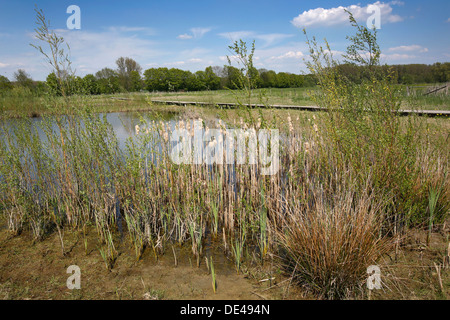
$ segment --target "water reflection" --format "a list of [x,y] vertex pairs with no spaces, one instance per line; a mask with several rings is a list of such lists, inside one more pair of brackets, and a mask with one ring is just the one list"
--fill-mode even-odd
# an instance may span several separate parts
[[[156,114],[152,113],[120,112],[115,112],[113,113],[102,113],[95,115],[103,119],[106,117],[107,122],[110,124],[117,138],[120,148],[124,148],[127,139],[136,135],[135,126],[154,121],[163,121],[168,123],[169,127],[173,128],[180,115],[175,112],[165,112]],[[37,117],[35,118],[28,119],[31,123],[31,130],[37,132],[40,139],[44,142],[47,140],[46,135],[43,129],[43,121],[50,121],[52,124],[52,129],[56,134],[59,130],[57,124],[51,117],[45,118]],[[19,126],[23,119],[12,118],[14,119],[9,119],[1,120],[0,127],[12,133],[13,130]],[[62,123],[66,122],[67,117],[61,115]],[[81,119],[80,125],[84,129],[84,124]],[[3,133],[0,141],[4,140]],[[75,116],[75,121],[79,121]]]

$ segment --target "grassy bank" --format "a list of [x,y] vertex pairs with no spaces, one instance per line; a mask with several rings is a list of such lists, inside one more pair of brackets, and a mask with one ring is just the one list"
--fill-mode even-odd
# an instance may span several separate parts
[[[151,104],[151,99],[158,100],[185,101],[205,102],[213,104],[235,102],[241,98],[239,91],[225,90],[190,92],[168,92],[146,93],[125,93],[121,94],[89,96],[77,95],[66,97],[67,101],[61,97],[43,96],[34,94],[29,90],[22,88],[16,88],[5,94],[0,96],[1,115],[3,118],[14,117],[23,114],[32,117],[53,114],[61,114],[72,112],[74,107],[80,105],[89,106],[96,112],[102,113],[107,112],[160,110],[157,106]],[[318,88],[279,89],[273,88],[267,89],[254,89],[252,103],[271,105],[294,105],[305,106],[316,105],[311,96]],[[422,90],[415,89],[408,94],[405,86],[397,86],[402,93],[403,98],[402,109],[446,110],[450,110],[449,96],[444,94],[424,96]]]

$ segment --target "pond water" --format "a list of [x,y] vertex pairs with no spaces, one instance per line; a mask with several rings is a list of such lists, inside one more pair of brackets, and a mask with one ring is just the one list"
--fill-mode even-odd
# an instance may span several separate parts
[[[174,127],[179,118],[179,114],[175,112],[160,113],[156,116],[155,114],[151,113],[121,112],[115,112],[111,113],[101,113],[97,115],[102,119],[106,117],[107,122],[111,125],[119,143],[119,146],[123,147],[127,139],[136,135],[135,128],[137,124],[141,126],[145,123],[153,120],[158,121],[162,120],[170,126],[168,127]],[[33,129],[36,129],[39,134],[40,138],[45,140],[45,135],[42,129],[42,123],[44,119],[40,117],[30,118]],[[6,119],[0,120],[0,128],[5,126],[11,129],[18,125],[21,120],[13,118],[14,119]],[[53,124],[53,130],[58,131],[56,124]],[[52,119],[50,116],[48,119]]]

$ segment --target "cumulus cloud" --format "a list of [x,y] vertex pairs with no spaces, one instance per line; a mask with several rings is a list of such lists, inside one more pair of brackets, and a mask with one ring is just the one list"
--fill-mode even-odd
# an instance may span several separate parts
[[307,27],[324,26],[331,26],[344,24],[348,24],[348,14],[344,11],[346,10],[350,11],[354,16],[357,21],[366,20],[374,12],[370,11],[368,13],[368,7],[372,5],[378,6],[380,9],[382,22],[385,23],[387,22],[392,23],[398,22],[404,19],[398,15],[394,15],[392,5],[402,5],[403,3],[399,1],[394,1],[387,3],[378,1],[363,7],[359,4],[345,7],[341,6],[329,9],[319,8],[311,9],[302,13],[293,19],[291,22],[294,26],[301,28]]
[[9,64],[3,63],[0,62],[0,68],[3,68],[9,66]]
[[422,53],[430,51],[428,49],[428,48],[420,46],[421,45],[411,45],[407,46],[403,46],[393,47],[388,49],[389,52],[418,52]]

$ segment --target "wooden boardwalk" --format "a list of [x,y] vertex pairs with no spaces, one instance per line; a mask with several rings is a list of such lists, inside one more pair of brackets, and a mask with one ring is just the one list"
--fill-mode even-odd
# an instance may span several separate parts
[[[215,103],[213,104],[206,102],[180,101],[154,100],[150,100],[154,103],[169,105],[188,106],[215,106],[223,108],[235,108],[240,105],[236,103]],[[404,115],[415,114],[422,115],[426,115],[431,117],[438,116],[450,116],[450,110],[411,110],[403,109],[398,111],[399,114]],[[285,105],[270,105],[270,108],[279,109],[306,110],[304,111],[325,111],[328,109],[323,107],[313,106],[307,106]],[[255,108],[267,108],[267,106],[262,104],[246,104],[244,106]]]

